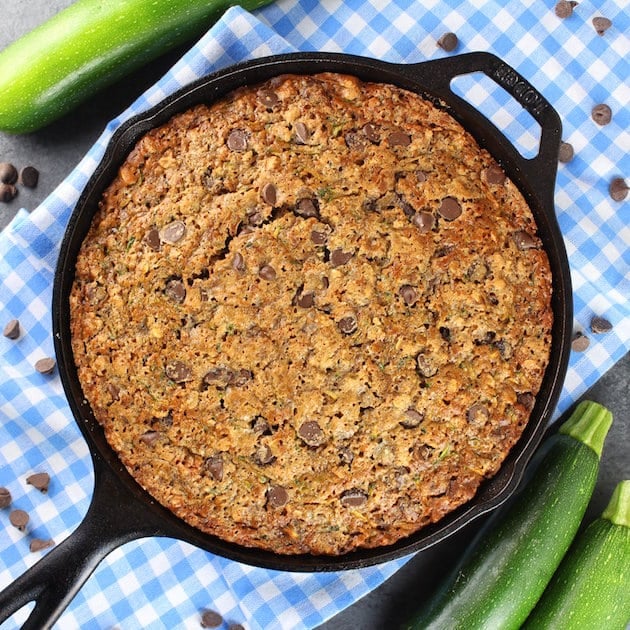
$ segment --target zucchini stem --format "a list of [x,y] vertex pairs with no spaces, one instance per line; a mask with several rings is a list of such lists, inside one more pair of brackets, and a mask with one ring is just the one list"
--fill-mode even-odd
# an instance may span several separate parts
[[610,500],[603,513],[601,518],[611,521],[613,524],[630,528],[630,480],[623,480],[618,483],[614,490]]
[[613,420],[612,413],[605,407],[595,402],[586,400],[579,403],[569,418],[560,426],[559,433],[568,435],[582,442],[593,450],[600,459],[606,436]]

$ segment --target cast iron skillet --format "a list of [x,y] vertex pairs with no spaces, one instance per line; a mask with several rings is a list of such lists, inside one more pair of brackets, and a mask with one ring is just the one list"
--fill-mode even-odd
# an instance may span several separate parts
[[[0,622],[32,600],[37,603],[23,628],[40,630],[52,625],[103,558],[115,548],[131,540],[151,536],[173,537],[242,563],[278,570],[297,571],[334,571],[365,567],[430,547],[505,501],[515,490],[525,466],[538,445],[558,399],[567,367],[572,319],[570,272],[561,234],[556,222],[553,200],[561,126],[558,115],[540,93],[503,61],[488,53],[474,53],[409,65],[397,65],[371,59],[332,53],[298,53],[260,59],[233,66],[194,83],[171,96],[157,106],[123,124],[114,135],[103,158],[86,187],[70,219],[62,244],[54,284],[52,311],[55,348],[60,376],[73,414],[89,446],[96,478],[92,501],[84,520],[66,539],[0,594]],[[200,102],[212,102],[239,86],[254,84],[283,73],[313,73],[328,71],[351,74],[365,80],[391,83],[419,93],[449,111],[501,165],[523,193],[535,215],[543,245],[549,257],[553,274],[553,301],[554,321],[551,359],[528,427],[496,476],[484,484],[474,498],[444,519],[391,546],[370,550],[360,550],[336,557],[303,555],[285,556],[232,544],[192,528],[153,500],[130,476],[108,444],[81,391],[71,349],[68,305],[77,253],[96,209],[99,197],[136,141],[148,130],[166,121],[175,113]],[[474,72],[482,72],[501,86],[529,112],[542,128],[538,156],[526,160],[491,122],[449,88],[452,78]]]

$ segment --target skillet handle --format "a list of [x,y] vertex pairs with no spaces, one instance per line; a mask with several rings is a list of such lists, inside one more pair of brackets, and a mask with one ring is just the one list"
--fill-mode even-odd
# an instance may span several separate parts
[[408,73],[412,78],[420,79],[440,96],[447,97],[449,101],[456,100],[471,118],[465,122],[473,127],[481,115],[484,119],[484,125],[493,124],[474,107],[452,91],[450,84],[453,79],[459,76],[476,72],[482,72],[510,94],[538,123],[542,127],[538,154],[532,158],[523,157],[506,138],[505,146],[512,162],[516,163],[530,181],[536,181],[542,200],[547,205],[553,198],[562,128],[559,116],[544,96],[523,77],[510,66],[493,54],[484,52],[474,52],[423,63],[398,66],[402,71]]
[[0,593],[0,624],[24,606],[35,600],[36,604],[28,618],[22,626],[22,630],[47,630],[51,628],[92,573],[108,553],[129,541],[147,536],[160,535],[158,522],[151,524],[151,511],[147,510],[142,513],[134,504],[132,499],[108,469],[102,467],[97,473],[94,495],[86,515],[75,531]]

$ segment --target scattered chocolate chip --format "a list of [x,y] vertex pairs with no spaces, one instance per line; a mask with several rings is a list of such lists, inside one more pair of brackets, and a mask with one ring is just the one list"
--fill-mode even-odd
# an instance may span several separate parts
[[326,233],[321,231],[313,230],[311,233],[311,241],[316,245],[322,245],[326,244],[328,237]]
[[47,539],[33,538],[29,544],[29,550],[34,553],[41,551],[54,546],[55,542],[51,539]]
[[139,439],[140,441],[148,446],[154,446],[159,440],[161,434],[157,431],[153,430],[149,430],[142,434]]
[[339,458],[341,463],[346,464],[351,464],[354,458],[354,454],[349,447],[341,447],[338,452]]
[[592,21],[593,26],[598,35],[602,36],[612,25],[612,21],[610,19],[603,17],[599,16],[593,18]]
[[451,333],[450,328],[449,328],[445,326],[441,326],[440,325],[439,330],[440,335],[444,341],[449,342],[451,341]]
[[202,628],[216,628],[221,626],[223,622],[222,616],[218,613],[214,611],[210,610],[206,610],[202,612],[200,624]]
[[236,252],[232,260],[232,269],[239,271],[245,271],[245,263],[243,255],[239,252]]
[[485,424],[489,418],[489,412],[486,406],[480,403],[474,403],[467,411],[467,421],[472,424],[481,425]]
[[248,224],[252,226],[260,226],[264,221],[263,215],[259,208],[254,207],[247,210],[247,214]]
[[222,454],[221,453],[208,457],[205,461],[205,467],[215,481],[222,481],[223,477],[224,470],[224,466]]
[[517,402],[525,407],[528,411],[532,410],[535,404],[535,397],[533,393],[529,392],[522,392],[517,394]]
[[0,201],[7,203],[13,200],[17,196],[18,192],[17,188],[13,185],[9,184],[0,183]]
[[365,135],[361,135],[356,132],[349,132],[345,134],[344,138],[346,146],[350,149],[358,150],[362,150],[365,148],[367,139]]
[[306,421],[298,428],[298,435],[308,446],[315,447],[320,446],[326,442],[326,436],[319,424],[315,421]]
[[277,191],[275,185],[271,183],[266,183],[261,190],[261,196],[264,202],[272,206],[276,205],[277,199]]
[[232,378],[228,384],[235,387],[241,387],[243,386],[253,379],[253,374],[250,370],[246,369],[240,369],[235,371]]
[[337,267],[342,266],[349,262],[353,256],[353,252],[346,252],[340,248],[336,248],[331,252],[330,257],[330,262],[333,267]]
[[573,160],[574,156],[574,148],[570,143],[566,142],[561,142],[559,148],[558,156],[558,160],[562,163],[567,163]]
[[367,494],[359,489],[354,488],[342,492],[340,499],[341,504],[345,507],[360,507],[364,505],[367,501]]
[[251,423],[252,430],[256,433],[263,435],[271,435],[271,428],[269,424],[265,418],[261,416],[257,416]]
[[265,264],[260,267],[258,275],[264,280],[271,281],[275,279],[277,274],[275,270],[270,264]]
[[571,344],[571,348],[576,352],[583,352],[589,347],[590,343],[589,338],[581,332],[577,332],[573,337]]
[[487,183],[491,185],[501,185],[506,181],[506,176],[504,172],[498,164],[493,164],[485,169],[484,172],[485,178]]
[[233,129],[229,134],[227,140],[227,144],[228,148],[232,151],[238,152],[242,152],[246,150],[248,146],[248,140],[247,133],[240,129]]
[[440,37],[437,41],[437,45],[441,48],[447,52],[451,52],[455,50],[459,44],[458,38],[455,33],[447,32]]
[[407,306],[412,306],[417,303],[418,298],[418,294],[416,289],[410,285],[406,284],[401,286],[399,290],[399,294],[403,299]]
[[20,531],[25,531],[27,525],[30,519],[28,514],[24,511],[20,509],[15,509],[10,512],[9,517],[10,523]]
[[3,331],[3,335],[9,339],[14,340],[20,337],[20,325],[18,319],[12,319],[5,326]]
[[267,108],[272,108],[279,103],[279,99],[278,95],[274,92],[270,90],[261,90],[258,94],[258,98],[262,105]]
[[46,472],[42,472],[38,473],[34,473],[26,478],[26,483],[32,486],[41,492],[45,494],[48,490],[50,481],[50,475]]
[[44,358],[40,359],[35,363],[35,368],[39,373],[44,374],[51,374],[56,366],[56,363],[54,359],[49,357]]
[[353,314],[348,316],[344,317],[338,321],[338,328],[343,334],[348,335],[353,334],[358,328],[358,323],[356,318]]
[[598,125],[602,126],[606,125],[610,123],[612,119],[612,109],[606,104],[602,103],[593,107],[591,114],[593,119]]
[[188,365],[181,361],[177,360],[173,360],[166,364],[165,371],[166,376],[175,383],[183,383],[192,380],[192,370]]
[[612,324],[606,319],[600,316],[594,316],[591,321],[590,326],[592,332],[596,334],[606,333],[610,332],[613,328]]
[[524,230],[518,230],[512,234],[512,238],[518,249],[523,251],[531,249],[538,249],[538,243],[535,237],[526,231]]
[[309,291],[305,292],[300,292],[296,297],[296,304],[302,308],[311,308],[314,304],[314,299],[315,295],[313,291]]
[[431,231],[435,223],[435,218],[433,214],[425,211],[421,211],[414,214],[411,219],[412,224],[416,226],[421,233],[427,233]]
[[186,233],[186,227],[184,222],[178,220],[172,222],[159,231],[159,236],[161,241],[168,244],[175,244],[181,240]]
[[161,247],[161,242],[159,230],[156,228],[152,228],[145,234],[144,241],[150,249],[155,251],[159,251]]
[[432,362],[425,354],[421,352],[416,357],[416,362],[418,370],[422,377],[429,378],[437,374],[437,369]]
[[9,184],[15,184],[18,178],[18,172],[16,168],[13,164],[4,162],[0,164],[0,183]]
[[165,295],[170,299],[178,303],[183,303],[186,297],[186,289],[184,283],[179,279],[173,279],[168,281],[165,289]]
[[368,140],[376,145],[380,140],[380,135],[377,128],[374,124],[370,123],[366,123],[362,128],[362,130]]
[[19,174],[19,182],[23,185],[29,188],[34,188],[37,186],[39,178],[39,171],[35,167],[31,166],[27,166],[22,168]]
[[555,6],[555,12],[556,16],[562,19],[568,18],[572,15],[574,6],[578,3],[567,0],[559,0]]
[[319,213],[319,204],[317,199],[311,198],[303,198],[299,199],[295,207],[295,213],[299,216],[306,218],[313,217],[317,217]]
[[424,419],[424,414],[423,414],[412,408],[410,408],[405,411],[405,416],[400,423],[403,427],[409,429],[418,427]]
[[409,134],[402,131],[395,131],[390,133],[387,139],[387,141],[390,147],[401,146],[408,146],[411,142],[411,137]]
[[282,507],[288,503],[289,497],[287,490],[283,487],[279,485],[273,485],[268,489],[266,493],[267,503],[270,507],[277,508]]
[[222,366],[218,366],[211,369],[203,376],[202,381],[205,385],[214,386],[220,389],[225,389],[231,383],[234,378],[234,372],[230,368]]
[[616,177],[611,180],[609,187],[609,193],[611,198],[615,201],[619,202],[624,200],[628,195],[628,191],[630,188],[627,184],[624,179],[620,177]]
[[452,221],[456,219],[461,215],[462,211],[461,205],[459,203],[455,198],[450,196],[443,199],[439,208],[438,209],[439,214],[447,221]]
[[270,447],[267,444],[261,443],[256,448],[253,458],[256,463],[260,465],[268,465],[274,462],[276,458],[273,454]]
[[228,630],[245,630],[245,628],[242,624],[236,623],[234,623],[229,625]]
[[427,176],[425,172],[421,170],[416,170],[415,172],[416,178],[418,183],[423,183],[427,181]]
[[297,121],[293,126],[295,133],[295,139],[298,144],[307,144],[310,138],[310,133],[306,125],[301,121]]
[[492,344],[499,352],[503,360],[510,360],[513,354],[513,350],[512,346],[509,342],[504,339],[499,339]]
[[5,508],[11,505],[12,500],[12,496],[9,490],[4,487],[0,487],[0,508]]

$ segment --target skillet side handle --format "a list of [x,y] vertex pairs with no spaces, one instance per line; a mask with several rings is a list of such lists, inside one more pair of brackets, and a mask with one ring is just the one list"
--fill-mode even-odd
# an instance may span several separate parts
[[146,511],[147,520],[143,522],[143,514],[130,501],[129,496],[122,492],[112,473],[101,471],[96,480],[94,495],[86,516],[75,531],[0,593],[0,624],[30,602],[37,602],[21,630],[48,630],[54,625],[73,598],[100,563],[110,552],[129,541],[151,535],[160,535],[159,527],[151,522],[150,514]]
[[553,199],[562,129],[560,117],[543,95],[515,70],[495,55],[485,52],[475,52],[408,66],[408,72],[415,77],[420,77],[429,86],[450,99],[456,98],[465,109],[474,110],[479,115],[483,115],[466,101],[452,91],[450,85],[451,81],[458,76],[478,72],[484,73],[507,92],[534,118],[541,128],[541,134],[538,154],[531,159],[523,157],[515,148],[511,157],[531,181],[536,181],[542,200],[547,204]]

